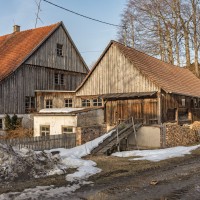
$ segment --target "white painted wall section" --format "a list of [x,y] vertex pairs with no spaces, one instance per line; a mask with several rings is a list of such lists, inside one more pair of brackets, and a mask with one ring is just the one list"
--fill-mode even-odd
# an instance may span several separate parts
[[133,132],[128,138],[128,141],[129,145],[134,146],[136,145],[136,140],[139,147],[159,148],[161,146],[160,143],[160,131],[161,133],[160,127],[156,126],[142,126],[138,131],[136,135],[136,139],[135,141],[135,136]]
[[73,132],[76,132],[77,122],[77,116],[34,116],[34,137],[39,136],[40,136],[40,127],[45,125],[49,125],[50,127],[50,134],[53,135],[62,134],[62,127],[65,126],[73,127]]

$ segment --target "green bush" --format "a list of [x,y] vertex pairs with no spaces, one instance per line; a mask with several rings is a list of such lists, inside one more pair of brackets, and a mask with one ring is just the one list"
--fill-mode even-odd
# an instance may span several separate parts
[[12,125],[10,116],[7,114],[6,113],[5,122],[5,126],[6,130],[11,130],[12,129]]
[[15,113],[12,117],[12,119],[7,113],[5,119],[5,124],[6,130],[12,130],[16,129],[17,125],[18,127],[19,122],[18,118],[16,114]]

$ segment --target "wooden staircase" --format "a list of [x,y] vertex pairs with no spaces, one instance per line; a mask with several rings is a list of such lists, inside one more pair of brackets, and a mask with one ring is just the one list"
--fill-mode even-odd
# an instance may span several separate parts
[[114,128],[112,134],[101,143],[95,148],[91,151],[92,156],[93,155],[102,154],[106,154],[108,155],[112,153],[112,148],[113,150],[115,146],[116,147],[120,144],[121,140],[126,138],[132,133],[134,133],[136,139],[136,133],[138,129],[142,126],[142,123],[134,124],[134,122],[132,119],[128,119],[130,120],[125,121]]

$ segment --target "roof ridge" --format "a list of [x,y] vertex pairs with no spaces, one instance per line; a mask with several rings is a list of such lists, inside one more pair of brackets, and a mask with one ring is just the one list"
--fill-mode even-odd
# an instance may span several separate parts
[[[38,27],[36,28],[32,28],[20,31],[21,32],[14,32],[3,35],[0,35],[0,39],[3,37],[10,36],[8,35],[12,36],[16,35],[18,33],[23,33],[29,31],[36,30],[48,27],[54,26],[59,24],[63,22],[58,22],[50,25]],[[7,41],[7,38],[6,39]]]

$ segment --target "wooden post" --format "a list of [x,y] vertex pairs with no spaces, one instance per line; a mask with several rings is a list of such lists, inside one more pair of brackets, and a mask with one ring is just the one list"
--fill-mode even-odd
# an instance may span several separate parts
[[192,122],[192,114],[191,109],[192,108],[188,109],[188,120],[191,120]]
[[143,98],[141,101],[141,109],[143,121],[142,123],[145,124],[147,123],[146,118],[144,111],[144,106],[145,102]]
[[159,91],[157,94],[157,114],[158,124],[161,124],[161,94]]
[[178,105],[175,112],[175,120],[177,123],[178,124],[179,124],[178,113]]
[[118,128],[119,124],[119,122],[118,120],[117,128],[116,132],[117,130],[117,147],[118,153],[120,151],[120,147],[119,138],[119,132]]
[[162,133],[162,148],[165,148],[166,146],[166,124],[165,123],[163,124],[162,125],[161,129]]
[[136,145],[138,150],[139,150],[138,143],[137,142],[137,138],[135,126],[133,117],[132,116],[132,121],[134,133]]

